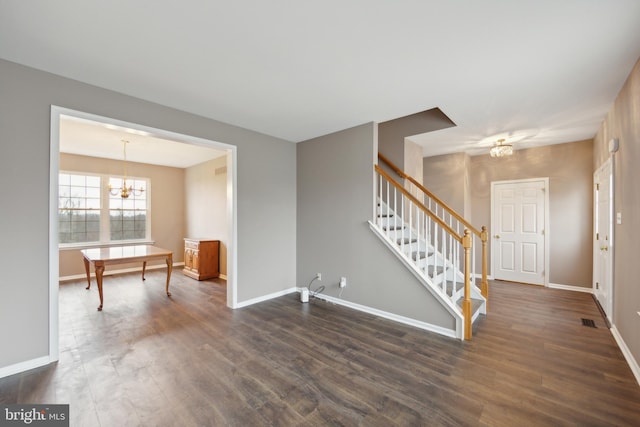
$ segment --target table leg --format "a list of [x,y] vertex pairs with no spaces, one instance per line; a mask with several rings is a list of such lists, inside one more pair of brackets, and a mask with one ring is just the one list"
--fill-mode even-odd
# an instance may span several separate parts
[[84,263],[87,279],[88,285],[86,288],[86,289],[90,289],[90,263],[88,259],[84,258],[83,257]]
[[97,309],[98,311],[102,311],[103,305],[103,286],[102,288],[103,280],[103,273],[105,268],[103,263],[100,263],[96,262],[95,265],[96,280],[97,282],[100,301],[100,305]]
[[142,279],[143,281],[147,280],[145,278],[145,273],[146,269],[147,261],[143,261],[142,275]]
[[167,273],[166,288],[166,292],[167,296],[171,296],[171,294],[169,290],[170,278],[172,270],[172,254],[169,254],[166,259],[167,267]]

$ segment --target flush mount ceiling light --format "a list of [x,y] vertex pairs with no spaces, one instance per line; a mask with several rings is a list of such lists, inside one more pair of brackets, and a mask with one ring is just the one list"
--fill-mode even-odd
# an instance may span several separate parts
[[505,139],[499,139],[494,146],[492,146],[489,152],[491,157],[502,157],[509,156],[513,154],[513,146],[510,144],[505,144]]

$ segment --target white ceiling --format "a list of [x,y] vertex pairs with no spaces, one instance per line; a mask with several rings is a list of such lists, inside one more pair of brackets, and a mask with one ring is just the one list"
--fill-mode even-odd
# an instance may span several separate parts
[[426,156],[464,150],[477,155],[478,147],[489,145],[502,135],[518,139],[517,148],[592,138],[640,54],[640,0],[486,0],[482,1],[408,0],[305,0],[177,1],[161,0],[0,0],[0,57],[15,62],[295,142],[371,121],[381,122],[439,106],[458,126],[411,138],[422,145]]
[[60,121],[60,133],[59,152],[120,160],[124,159],[124,145],[126,140],[126,161],[174,167],[185,168],[226,155],[225,151],[178,141],[174,141],[161,138],[143,130],[63,115]]

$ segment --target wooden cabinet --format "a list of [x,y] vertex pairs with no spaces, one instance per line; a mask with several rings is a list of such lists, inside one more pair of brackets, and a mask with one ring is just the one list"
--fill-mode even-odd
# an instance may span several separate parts
[[219,276],[219,240],[199,239],[185,238],[184,266],[183,273],[192,278],[199,280],[214,278]]

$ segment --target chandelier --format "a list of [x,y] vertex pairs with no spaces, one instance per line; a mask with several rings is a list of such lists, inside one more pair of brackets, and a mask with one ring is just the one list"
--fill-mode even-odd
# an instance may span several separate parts
[[119,194],[121,198],[126,199],[132,194],[137,196],[141,195],[144,190],[142,187],[138,189],[134,189],[131,184],[127,185],[127,174],[126,151],[126,146],[130,141],[122,139],[123,145],[123,175],[122,179],[121,186],[117,188],[112,187],[111,183],[108,184],[108,188],[109,192],[112,196],[116,196]]
[[499,139],[495,145],[491,147],[489,152],[491,157],[502,157],[509,156],[513,154],[513,146],[510,144],[504,144],[505,139]]

